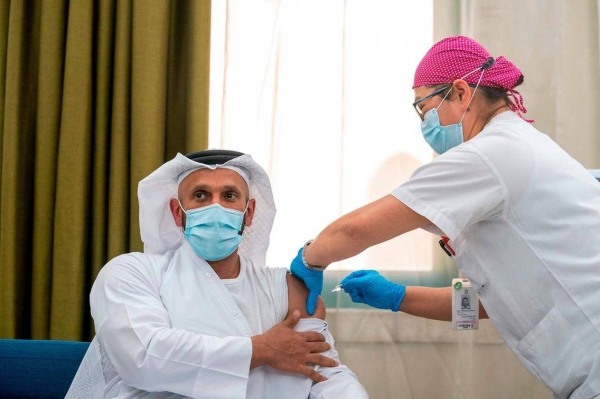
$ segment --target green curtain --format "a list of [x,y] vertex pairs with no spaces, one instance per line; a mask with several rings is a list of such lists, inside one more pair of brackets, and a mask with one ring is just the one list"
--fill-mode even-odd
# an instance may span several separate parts
[[163,0],[2,0],[0,7],[0,338],[88,340],[94,335],[89,312],[89,291],[98,272],[109,259],[123,253],[142,250],[138,221],[137,183],[177,152],[185,153],[207,148],[208,135],[208,89],[210,37],[210,0],[167,1]]

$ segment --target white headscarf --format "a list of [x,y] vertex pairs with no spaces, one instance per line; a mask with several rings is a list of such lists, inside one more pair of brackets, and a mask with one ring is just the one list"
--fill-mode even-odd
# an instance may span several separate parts
[[240,245],[238,253],[243,256],[252,260],[255,264],[264,266],[271,231],[276,211],[269,178],[264,169],[253,160],[250,155],[245,154],[237,157],[220,165],[213,165],[203,164],[192,160],[183,155],[178,153],[174,159],[164,164],[139,183],[138,188],[140,231],[145,253],[161,254],[177,248],[182,244],[183,236],[182,229],[176,225],[169,207],[170,198],[177,198],[179,182],[188,174],[197,169],[222,167],[233,170],[240,174],[248,184],[250,198],[255,199],[256,203],[252,225],[244,229],[244,238]]

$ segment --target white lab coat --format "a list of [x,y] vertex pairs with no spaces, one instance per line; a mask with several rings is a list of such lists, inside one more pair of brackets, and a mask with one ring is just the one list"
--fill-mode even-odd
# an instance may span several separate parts
[[[108,263],[99,274],[91,293],[91,305],[102,361],[106,397],[183,398],[309,398],[369,398],[351,370],[342,365],[332,368],[318,368],[319,372],[329,378],[325,383],[314,384],[305,376],[282,373],[266,366],[249,370],[252,351],[250,336],[262,333],[284,319],[288,309],[286,274],[288,269],[259,267],[241,256],[241,274],[235,280],[221,280],[207,263],[195,254],[186,240],[180,248],[160,256],[136,253],[119,256]],[[295,328],[302,331],[313,330],[321,332],[333,346],[334,342],[323,319],[302,319]],[[340,360],[334,348],[324,355]]]
[[410,180],[391,193],[416,212],[428,218],[434,224],[428,230],[437,234],[443,233],[450,238],[450,245],[456,253],[455,260],[477,291],[490,318],[508,345],[528,370],[560,398],[589,398],[600,394],[600,184],[578,163],[549,138],[511,112],[504,112],[496,117],[473,139],[447,152],[416,171]]

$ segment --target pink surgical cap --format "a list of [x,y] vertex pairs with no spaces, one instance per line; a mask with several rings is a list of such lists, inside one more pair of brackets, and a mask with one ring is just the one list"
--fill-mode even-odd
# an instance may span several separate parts
[[503,89],[513,98],[513,102],[510,106],[511,110],[518,113],[522,118],[527,111],[523,104],[522,96],[514,89],[522,74],[520,70],[512,63],[502,56],[495,58],[493,65],[484,71],[482,76],[480,72],[470,73],[482,67],[482,66],[491,56],[487,50],[473,39],[463,36],[447,37],[433,45],[420,62],[415,72],[413,87],[445,84],[450,83],[457,79],[463,78],[467,83],[476,85],[481,77],[480,85]]

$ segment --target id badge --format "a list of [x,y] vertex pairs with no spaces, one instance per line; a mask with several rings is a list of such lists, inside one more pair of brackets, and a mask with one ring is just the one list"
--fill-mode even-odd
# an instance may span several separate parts
[[462,278],[456,278],[452,280],[452,318],[453,328],[459,330],[474,330],[478,329],[479,313],[479,299],[477,294],[471,285],[468,279]]

